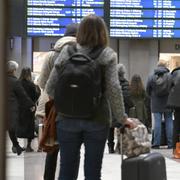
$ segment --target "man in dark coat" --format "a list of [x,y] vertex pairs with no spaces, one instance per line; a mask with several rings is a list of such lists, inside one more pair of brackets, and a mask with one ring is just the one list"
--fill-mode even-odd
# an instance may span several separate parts
[[13,145],[12,148],[13,153],[18,153],[16,154],[20,155],[24,149],[21,147],[20,146],[16,136],[16,130],[19,118],[20,108],[19,110],[20,104],[27,107],[28,108],[32,110],[30,111],[34,111],[35,109],[34,103],[28,97],[23,88],[20,82],[15,75],[15,73],[18,67],[18,64],[14,61],[8,61],[7,64],[8,83],[8,121],[9,125],[8,126],[8,130],[9,136],[11,140]]
[[[134,107],[134,105],[132,101],[130,93],[129,84],[128,80],[125,78],[125,74],[126,70],[124,65],[119,63],[118,65],[117,63],[117,68],[118,72],[119,82],[122,88],[123,97],[124,101],[125,111],[128,116],[129,114],[129,112],[130,108]],[[112,117],[113,118],[112,123],[112,125],[109,130],[108,139],[108,143],[107,143],[108,145],[109,153],[114,153],[114,130],[117,125],[117,120],[116,120]],[[115,146],[118,147],[119,147],[119,145]]]
[[169,95],[167,104],[169,108],[170,106],[174,111],[174,121],[173,138],[173,149],[177,148],[176,147],[176,142],[178,142],[180,137],[180,66],[176,68],[171,72],[171,82],[170,80],[171,89]]
[[158,95],[156,93],[156,87],[155,82],[156,76],[161,75],[165,75],[163,74],[168,73],[169,75],[169,71],[164,63],[160,61],[157,66],[157,67],[154,71],[154,72],[149,78],[147,83],[146,90],[147,93],[150,97],[151,101],[151,111],[153,116],[154,122],[154,130],[153,139],[154,139],[153,143],[152,148],[158,149],[160,145],[161,139],[161,126],[163,118],[164,118],[166,129],[167,142],[168,148],[172,148],[172,137],[173,125],[172,114],[172,110],[167,108],[167,102],[168,94]]

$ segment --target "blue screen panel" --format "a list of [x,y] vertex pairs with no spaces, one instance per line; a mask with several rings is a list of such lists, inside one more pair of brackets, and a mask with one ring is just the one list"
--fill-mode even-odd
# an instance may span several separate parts
[[109,19],[110,35],[112,37],[147,38],[180,38],[179,33],[180,35],[180,0],[110,0],[110,21]]
[[85,16],[89,14],[95,14],[99,16],[104,18],[104,0],[27,0],[27,35],[30,36],[62,36],[64,32],[65,27],[70,24],[73,23],[80,23],[81,19]]

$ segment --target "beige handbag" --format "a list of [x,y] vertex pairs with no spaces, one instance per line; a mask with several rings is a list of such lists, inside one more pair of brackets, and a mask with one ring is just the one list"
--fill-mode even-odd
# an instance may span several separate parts
[[123,134],[120,133],[120,129],[117,129],[118,143],[117,141],[116,152],[119,153],[120,153],[120,136],[122,135],[122,146],[123,154],[127,156],[128,157],[132,157],[137,156],[141,154],[148,153],[150,152],[151,144],[151,142],[148,136],[148,132],[147,129],[144,124],[141,123],[138,119],[134,118],[132,118],[133,120],[137,125],[137,127],[133,129],[125,128],[124,132]]

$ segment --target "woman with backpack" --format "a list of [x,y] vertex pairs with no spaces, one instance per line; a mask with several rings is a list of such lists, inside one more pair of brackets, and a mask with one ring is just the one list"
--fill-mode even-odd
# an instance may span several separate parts
[[[125,113],[121,88],[119,84],[118,75],[116,67],[117,63],[117,55],[108,45],[108,37],[106,25],[102,18],[95,15],[87,15],[81,22],[77,34],[77,43],[74,47],[66,46],[64,47],[56,61],[46,86],[46,90],[50,98],[54,99],[56,108],[58,113],[57,118],[57,132],[60,149],[60,167],[59,180],[77,179],[79,167],[81,145],[84,144],[85,150],[85,155],[84,174],[86,179],[101,180],[101,172],[102,162],[105,144],[108,133],[110,122],[109,103],[115,117],[120,123],[129,125],[131,129],[135,127],[134,121],[130,120]],[[100,87],[98,86],[99,82],[93,80],[92,78],[97,79],[96,75],[101,75],[100,81],[102,82]],[[87,70],[86,74],[81,73],[85,67]],[[96,74],[93,74],[93,67]],[[88,63],[90,67],[86,67]],[[83,93],[82,87],[85,89]],[[75,73],[72,76],[71,72]],[[92,93],[91,89],[95,90]],[[90,78],[93,81],[89,81]],[[101,86],[102,90],[100,93]]]

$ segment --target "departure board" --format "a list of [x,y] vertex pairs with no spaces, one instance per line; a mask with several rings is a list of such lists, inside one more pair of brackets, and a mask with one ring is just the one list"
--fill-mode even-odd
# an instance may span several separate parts
[[109,18],[109,29],[111,37],[128,38],[180,38],[180,0],[110,0]]
[[109,31],[110,37],[123,38],[180,38],[180,0],[27,0],[27,14],[26,18],[27,22],[27,26],[26,28],[28,36],[63,36],[65,31],[66,26],[71,23],[80,23],[81,19],[88,14],[95,14],[99,16],[103,17],[107,25]]
[[99,16],[104,17],[104,0],[27,0],[27,36],[63,36],[67,25],[73,23],[80,23],[81,19],[85,16],[89,14],[95,14]]

